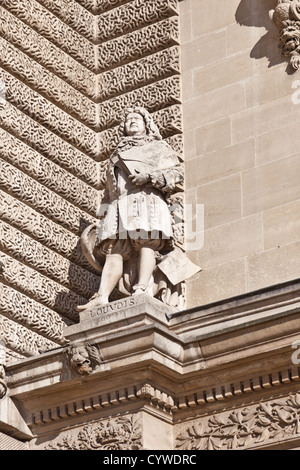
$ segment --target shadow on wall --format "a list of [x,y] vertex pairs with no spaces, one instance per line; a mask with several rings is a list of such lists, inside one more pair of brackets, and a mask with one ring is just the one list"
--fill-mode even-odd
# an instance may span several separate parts
[[[269,68],[287,61],[282,55],[278,46],[279,38],[279,30],[271,21],[269,15],[269,11],[275,8],[277,4],[277,0],[241,0],[237,9],[235,17],[238,24],[248,27],[264,27],[267,31],[253,47],[249,56],[254,59],[260,59],[266,57],[269,62]],[[286,73],[292,73],[296,71],[287,64]]]

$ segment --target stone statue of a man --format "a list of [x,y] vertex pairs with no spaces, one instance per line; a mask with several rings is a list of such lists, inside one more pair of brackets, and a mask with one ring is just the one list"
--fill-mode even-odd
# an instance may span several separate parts
[[182,191],[184,178],[182,165],[172,148],[163,140],[150,114],[142,107],[125,110],[120,127],[121,140],[111,156],[108,164],[106,194],[102,202],[100,213],[101,218],[98,226],[93,225],[87,228],[81,238],[82,248],[87,258],[93,266],[102,271],[99,292],[86,304],[78,307],[79,311],[96,307],[108,303],[112,294],[116,298],[143,293],[156,297],[169,305],[182,306],[182,281],[201,270],[191,263],[176,244],[173,234],[172,217],[168,201],[172,194]]

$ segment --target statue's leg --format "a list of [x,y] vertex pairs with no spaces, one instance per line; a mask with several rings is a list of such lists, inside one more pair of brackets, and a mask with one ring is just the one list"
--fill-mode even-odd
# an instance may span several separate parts
[[122,255],[118,254],[108,254],[103,268],[99,290],[98,292],[87,304],[78,306],[76,310],[81,311],[89,309],[109,303],[109,297],[112,292],[118,283],[123,273],[123,259]]
[[150,248],[151,247],[142,246],[140,250],[139,259],[139,277],[138,284],[134,288],[135,294],[139,294],[145,291],[148,285],[156,265],[156,260],[155,253],[154,249]]
[[110,254],[106,256],[106,261],[102,273],[100,286],[99,290],[98,299],[102,304],[109,303],[109,297],[112,292],[117,285],[123,273],[123,259],[122,255],[118,254]]

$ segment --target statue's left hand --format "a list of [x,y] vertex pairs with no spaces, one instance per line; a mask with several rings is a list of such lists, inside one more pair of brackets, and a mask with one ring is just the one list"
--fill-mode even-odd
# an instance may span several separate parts
[[137,185],[137,186],[141,186],[149,182],[150,178],[149,174],[142,174],[137,171],[139,170],[136,170],[136,174],[134,175],[130,175],[129,177],[133,183]]

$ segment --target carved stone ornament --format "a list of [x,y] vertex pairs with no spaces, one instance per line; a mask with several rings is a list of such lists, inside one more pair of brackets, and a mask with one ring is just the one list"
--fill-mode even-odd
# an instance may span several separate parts
[[215,415],[206,421],[200,422],[196,422],[177,437],[177,441],[176,448],[182,450],[225,450],[243,448],[248,448],[258,445],[268,444],[275,440],[281,440],[294,437],[300,434],[300,393],[290,394],[287,398],[266,402],[262,402],[255,408],[246,407],[240,410],[235,410],[228,415],[222,414]]
[[271,20],[279,29],[280,32],[279,47],[283,56],[288,58],[291,65],[296,71],[300,65],[300,0],[277,0],[277,7],[269,12]]
[[70,366],[80,375],[90,375],[96,367],[101,364],[101,360],[100,353],[98,347],[88,344],[86,345],[70,345],[67,349],[67,353]]
[[62,437],[56,442],[51,443],[47,445],[46,450],[133,450],[142,450],[142,441],[141,424],[139,418],[133,415],[134,416],[124,416],[114,419],[110,418],[106,423],[101,422],[89,424],[85,426],[75,435],[66,435]]

